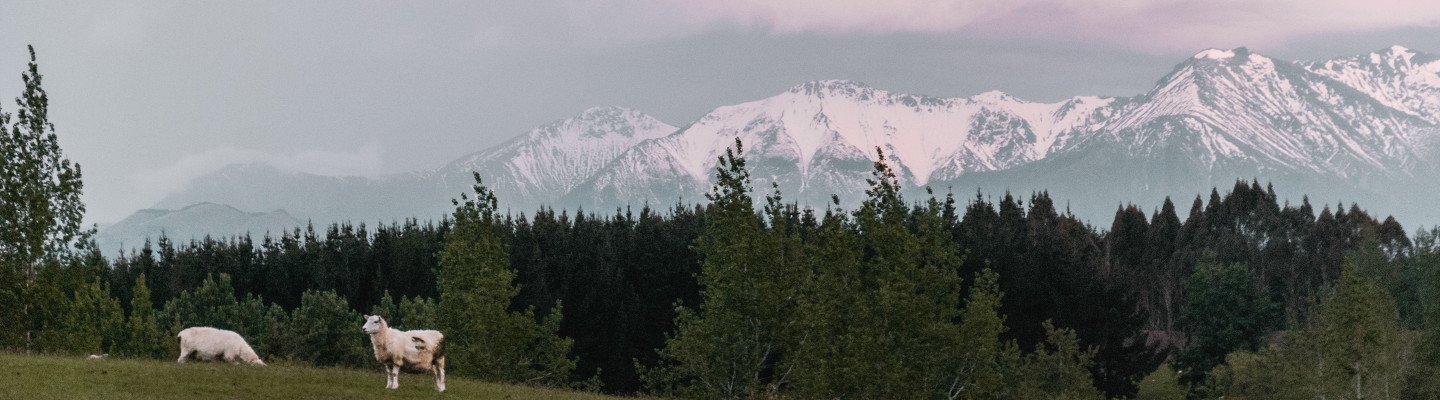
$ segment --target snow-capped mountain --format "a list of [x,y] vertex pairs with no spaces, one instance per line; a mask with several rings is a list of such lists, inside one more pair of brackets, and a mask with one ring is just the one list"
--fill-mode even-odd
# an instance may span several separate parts
[[586,110],[576,117],[560,120],[534,129],[501,145],[458,159],[435,171],[429,178],[444,188],[467,188],[474,183],[471,171],[480,171],[488,186],[517,204],[551,204],[593,176],[595,172],[625,151],[643,141],[660,138],[675,132],[677,128],[638,111],[615,107],[598,107]]
[[1389,107],[1430,122],[1440,124],[1440,57],[1418,53],[1402,46],[1393,46],[1386,50],[1359,56],[1302,64],[1309,71],[1331,78],[1365,94]]
[[779,184],[786,198],[821,207],[833,193],[851,205],[862,192],[877,147],[883,150],[905,184],[917,191],[922,185],[958,193],[1048,190],[1085,218],[1103,221],[1119,202],[1134,201],[1154,207],[1164,195],[1184,200],[1239,179],[1269,181],[1295,202],[1305,193],[1316,203],[1355,202],[1413,223],[1440,224],[1440,213],[1431,206],[1440,187],[1440,58],[1398,46],[1369,54],[1322,61],[1280,61],[1242,48],[1205,50],[1183,61],[1146,93],[1122,98],[1077,97],[1054,103],[1029,102],[995,91],[964,98],[943,98],[892,92],[851,81],[832,80],[804,83],[765,99],[717,108],[680,129],[633,110],[600,107],[540,127],[496,147],[461,158],[436,169],[374,179],[322,177],[257,167],[229,169],[199,180],[159,204],[173,208],[206,200],[254,210],[282,208],[316,221],[386,221],[406,217],[435,218],[450,211],[449,199],[469,190],[471,170],[478,172],[512,211],[521,212],[543,205],[604,210],[629,205],[703,201],[717,157],[739,137],[744,143],[757,190],[768,191],[771,181]]
[[1079,97],[1057,103],[1030,103],[999,92],[990,92],[967,98],[939,98],[890,92],[849,81],[830,80],[805,83],[770,98],[732,106],[720,107],[675,134],[636,145],[567,197],[570,202],[597,205],[633,203],[635,199],[664,202],[682,198],[696,199],[709,180],[718,156],[738,137],[750,147],[745,151],[758,187],[768,187],[771,180],[779,183],[785,192],[821,202],[832,194],[848,196],[861,192],[877,148],[883,149],[905,183],[917,186],[955,178],[971,172],[1001,170],[1032,162],[1069,147],[1080,133],[1088,132],[1097,121],[1097,111],[1111,104],[1112,98]]

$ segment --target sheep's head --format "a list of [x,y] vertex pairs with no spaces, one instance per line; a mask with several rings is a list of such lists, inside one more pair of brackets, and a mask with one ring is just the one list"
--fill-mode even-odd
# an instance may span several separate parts
[[362,328],[363,331],[368,334],[374,334],[388,327],[386,323],[382,317],[378,315],[370,315],[366,317],[366,321]]

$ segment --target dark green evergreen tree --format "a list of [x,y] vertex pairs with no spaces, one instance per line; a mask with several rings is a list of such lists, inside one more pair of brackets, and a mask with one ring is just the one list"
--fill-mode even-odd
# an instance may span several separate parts
[[359,330],[364,321],[361,315],[350,309],[343,298],[332,291],[312,291],[303,294],[300,306],[293,311],[288,327],[289,331],[288,339],[294,344],[292,351],[296,359],[322,366],[340,365],[351,366],[367,365],[374,360],[367,338]]
[[1224,362],[1226,355],[1236,351],[1259,351],[1268,327],[1278,317],[1276,309],[1266,296],[1259,293],[1247,267],[1241,263],[1223,264],[1216,260],[1213,254],[1206,254],[1186,282],[1187,301],[1179,324],[1187,339],[1187,344],[1177,356],[1177,364],[1186,373],[1186,382],[1197,385],[1212,367]]
[[126,322],[126,332],[123,343],[117,353],[122,356],[142,358],[152,358],[159,357],[161,348],[160,343],[162,339],[151,299],[151,293],[146,282],[146,276],[142,273],[135,279],[132,290],[130,313]]

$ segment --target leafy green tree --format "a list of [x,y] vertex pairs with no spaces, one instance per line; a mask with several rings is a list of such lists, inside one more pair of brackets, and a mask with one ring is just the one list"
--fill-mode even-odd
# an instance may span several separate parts
[[383,294],[378,303],[372,307],[369,315],[379,315],[386,319],[387,324],[393,327],[399,327],[406,326],[398,305],[387,289]]
[[1067,329],[1057,329],[1047,321],[1042,324],[1047,334],[1047,340],[1032,353],[1026,356],[1024,362],[1012,374],[1013,386],[1018,394],[1014,398],[1037,399],[1100,399],[1104,396],[1093,384],[1089,370],[1096,352],[1093,348],[1086,349],[1081,347],[1074,331]]
[[157,318],[158,323],[168,336],[172,337],[184,328],[203,326],[232,330],[239,329],[234,322],[239,306],[229,274],[208,275],[202,282],[199,287],[192,291],[184,291],[174,298],[167,302]]
[[1357,250],[1347,257],[1345,267],[1335,294],[1323,307],[1318,324],[1319,341],[1324,352],[1319,380],[1325,391],[1335,397],[1372,398],[1393,398],[1400,394],[1406,354],[1409,347],[1393,300],[1384,286],[1376,280],[1367,278],[1362,272],[1376,267],[1366,263],[1377,261],[1363,256],[1367,250]]
[[817,268],[817,288],[802,314],[816,319],[805,323],[822,343],[810,342],[805,360],[826,359],[817,363],[801,363],[799,367],[811,370],[795,377],[803,397],[882,398],[942,396],[960,380],[956,354],[960,354],[958,325],[961,284],[957,273],[961,260],[939,216],[942,211],[937,202],[931,201],[912,217],[900,193],[900,184],[880,152],[865,200],[853,216],[854,245],[860,258],[858,265],[844,259],[823,259],[817,261],[841,263],[844,269]]
[[72,296],[63,300],[62,311],[50,317],[38,340],[42,350],[54,352],[76,354],[96,354],[106,352],[114,346],[123,323],[123,315],[118,302],[108,295],[108,289],[102,287],[99,282],[89,282],[76,288]]
[[152,358],[159,357],[161,348],[160,344],[161,336],[145,275],[141,273],[136,279],[132,289],[131,310],[126,323],[126,332],[123,343],[116,353],[122,356],[142,358]]
[[301,305],[293,311],[288,328],[290,332],[287,339],[293,342],[293,354],[295,358],[314,365],[327,366],[339,365],[352,366],[364,365],[373,358],[366,357],[371,348],[367,345],[368,341],[359,329],[363,322],[362,316],[350,309],[345,300],[333,291],[317,291],[311,290],[302,294]]
[[455,201],[452,230],[445,236],[445,245],[440,254],[437,277],[440,293],[438,312],[441,330],[447,335],[452,363],[457,373],[495,380],[559,385],[566,381],[576,363],[567,356],[573,341],[557,335],[561,319],[561,309],[558,303],[544,319],[537,320],[533,308],[518,312],[510,311],[511,302],[520,290],[512,283],[516,272],[510,268],[508,250],[498,234],[501,222],[497,217],[497,200],[476,173],[475,197],[471,199],[462,194],[461,199]]
[[1394,302],[1388,291],[1371,273],[1383,267],[1371,264],[1385,260],[1367,256],[1368,249],[1357,249],[1346,254],[1340,279],[1333,292],[1320,303],[1309,307],[1315,318],[1293,325],[1297,328],[1286,336],[1281,347],[1256,354],[1242,352],[1228,356],[1229,365],[1213,373],[1217,388],[1226,398],[1272,398],[1289,399],[1312,398],[1399,398],[1404,390],[1403,379],[1410,362],[1411,340],[1402,328]]
[[7,134],[0,134],[0,259],[7,263],[6,267],[17,268],[25,272],[28,283],[34,281],[39,261],[46,258],[56,259],[76,246],[85,243],[89,232],[81,229],[81,222],[85,209],[80,197],[83,187],[79,165],[71,163],[61,152],[57,136],[48,115],[48,95],[42,87],[42,76],[39,72],[33,46],[31,46],[28,69],[22,76],[25,87],[21,96],[16,99],[17,111],[11,124],[12,115],[0,112],[0,130],[8,130]]
[[1418,399],[1440,399],[1440,226],[1427,231],[1422,231],[1417,234],[1414,242],[1416,250],[1411,259],[1420,284],[1419,304],[1424,315],[1413,368],[1409,371],[1405,386],[1404,397]]
[[866,296],[860,281],[862,255],[859,243],[845,214],[838,212],[828,212],[816,235],[816,249],[811,259],[814,276],[802,295],[799,307],[800,327],[809,334],[802,337],[791,363],[797,366],[793,374],[794,392],[800,398],[818,398],[833,397],[838,393],[855,393],[861,391],[860,386],[869,383],[865,371],[849,368],[852,364],[864,362],[854,359],[847,341],[834,340],[851,334],[849,322],[859,318],[859,313],[855,306]]
[[1276,316],[1276,308],[1265,295],[1257,294],[1249,269],[1243,263],[1221,264],[1211,253],[1204,256],[1184,285],[1188,295],[1179,326],[1186,333],[1187,343],[1178,355],[1177,364],[1184,370],[1189,383],[1198,383],[1211,368],[1223,362],[1226,355],[1237,350],[1257,351],[1263,342],[1267,326]]
[[[80,167],[63,156],[53,124],[48,119],[48,95],[43,88],[34,50],[31,45],[28,69],[21,74],[25,89],[16,100],[17,112],[13,115],[0,110],[0,316],[9,321],[39,321],[46,318],[45,310],[54,306],[40,302],[56,300],[53,293],[31,293],[42,265],[57,263],[73,249],[84,245],[91,231],[80,228],[85,207],[81,200],[82,185]],[[18,348],[32,347],[31,340],[35,338],[36,323],[16,323],[0,325],[0,347]]]
[[438,326],[437,305],[433,299],[417,297],[403,297],[399,304],[398,310],[404,321],[406,329],[431,329]]
[[1142,379],[1138,386],[1136,400],[1183,400],[1187,398],[1187,390],[1179,382],[1177,373],[1167,364],[1162,364],[1159,368]]
[[743,147],[738,137],[735,144],[718,160],[715,185],[707,196],[711,201],[706,213],[707,228],[695,245],[703,260],[699,280],[703,288],[701,307],[697,310],[683,308],[678,311],[677,332],[667,343],[661,355],[672,362],[670,376],[680,378],[678,394],[703,398],[747,398],[774,394],[789,374],[775,370],[781,358],[793,343],[795,301],[802,277],[808,267],[797,257],[786,257],[780,252],[789,249],[784,241],[799,242],[780,230],[784,223],[778,194],[772,197],[768,209],[775,230],[767,231],[753,208],[750,179],[743,154]]

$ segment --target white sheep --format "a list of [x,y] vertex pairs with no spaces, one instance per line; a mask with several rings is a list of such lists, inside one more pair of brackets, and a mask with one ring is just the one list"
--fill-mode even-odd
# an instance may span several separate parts
[[209,327],[192,327],[180,331],[177,336],[180,340],[180,355],[176,362],[184,363],[192,357],[201,361],[220,360],[236,364],[243,363],[254,365],[266,365],[243,338],[237,332]]
[[402,331],[391,328],[380,315],[367,316],[362,330],[370,336],[376,359],[385,370],[387,378],[386,389],[395,389],[399,387],[398,376],[402,369],[408,372],[433,372],[437,391],[445,392],[445,372],[444,337],[441,332],[433,330],[420,330]]

